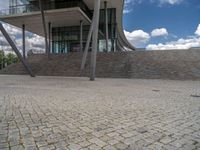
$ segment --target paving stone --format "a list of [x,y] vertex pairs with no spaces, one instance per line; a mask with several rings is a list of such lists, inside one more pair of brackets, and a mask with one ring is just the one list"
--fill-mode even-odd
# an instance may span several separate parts
[[35,146],[25,146],[25,150],[37,150],[39,149]]
[[25,150],[25,149],[22,145],[19,145],[11,147],[11,150]]
[[91,150],[100,150],[102,148],[94,144],[91,144],[88,148]]
[[147,132],[149,131],[145,128],[139,128],[137,131],[142,134],[146,133]]
[[123,150],[128,148],[128,146],[122,143],[117,143],[119,144],[113,145],[118,149]]
[[86,147],[90,145],[91,143],[87,141],[84,141],[78,144],[82,147]]
[[107,134],[110,138],[111,137],[119,136],[119,134],[115,132],[112,132]]
[[114,139],[107,142],[111,145],[114,145],[120,142]]
[[[38,77],[33,79],[26,76],[0,76],[0,113],[0,131],[0,149],[4,150],[21,149],[34,150],[39,148],[42,149],[88,149],[94,150],[97,149],[125,149],[130,150],[134,149],[143,150],[160,150],[164,149],[171,150],[186,149],[184,150],[195,149],[199,149],[200,145],[200,101],[190,95],[199,94],[200,85],[200,81],[177,81],[161,80],[105,79],[98,79],[93,83],[89,82],[87,78],[68,78],[46,77]],[[154,89],[159,89],[159,92],[151,91]],[[10,83],[14,83],[11,87]]]
[[37,147],[43,147],[48,145],[48,143],[44,141],[39,141],[41,142],[36,142]]
[[108,145],[106,143],[101,140],[97,138],[92,138],[94,139],[90,139],[89,142],[93,143],[101,147],[105,147],[103,146]]
[[91,133],[93,131],[87,127],[80,127],[80,129],[87,133]]
[[102,148],[105,150],[117,150],[115,147],[108,145]]
[[173,141],[176,140],[172,138],[167,136],[167,137],[162,138],[160,141],[160,142],[164,144],[168,144]]
[[68,147],[70,150],[77,150],[81,149],[81,146],[77,144],[73,143],[70,143]]

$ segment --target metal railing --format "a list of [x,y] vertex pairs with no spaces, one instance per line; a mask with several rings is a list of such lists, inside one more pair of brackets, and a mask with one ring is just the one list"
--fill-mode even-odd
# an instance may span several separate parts
[[39,7],[37,7],[33,5],[20,5],[18,6],[12,7],[8,9],[6,9],[0,10],[0,16],[5,16],[14,15],[26,13],[31,12],[38,11],[40,10]]
[[[70,2],[67,1],[63,2],[56,2],[56,4],[52,2],[44,3],[43,2],[44,7],[44,11],[45,10],[62,9],[63,8],[80,7],[83,12],[90,18],[92,17],[92,15],[91,11],[90,11],[85,3],[81,1],[72,1],[74,2],[68,1]],[[0,17],[5,16],[21,14],[26,13],[38,11],[40,10],[39,5],[35,4],[37,5],[30,4],[27,4],[23,5],[13,6],[8,9],[6,9],[0,10]]]

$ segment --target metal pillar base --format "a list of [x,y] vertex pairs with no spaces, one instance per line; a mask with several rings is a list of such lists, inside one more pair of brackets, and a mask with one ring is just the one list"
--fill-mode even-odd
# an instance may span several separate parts
[[1,22],[0,23],[0,29],[5,38],[8,42],[18,57],[24,66],[27,71],[30,75],[31,77],[35,77],[35,76],[32,71],[27,61],[24,59],[23,58],[17,47],[8,34],[3,26]]

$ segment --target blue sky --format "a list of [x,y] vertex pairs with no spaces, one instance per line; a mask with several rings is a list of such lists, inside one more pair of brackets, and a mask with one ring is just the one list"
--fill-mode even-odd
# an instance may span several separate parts
[[[145,47],[151,44],[161,44],[166,45],[169,43],[174,43],[181,39],[187,40],[189,39],[191,40],[195,38],[200,38],[195,33],[200,23],[200,0],[126,0],[124,15],[124,20],[123,22],[124,26],[124,30],[131,32],[135,31],[140,30],[149,35],[149,38],[147,35],[146,38],[147,40],[143,42],[138,42],[136,38],[136,44],[133,40],[132,43],[138,47]],[[152,36],[151,33],[154,29],[161,29],[161,28],[165,29],[165,33],[158,36]],[[195,48],[199,44],[194,44]],[[164,31],[163,29],[159,31]]]

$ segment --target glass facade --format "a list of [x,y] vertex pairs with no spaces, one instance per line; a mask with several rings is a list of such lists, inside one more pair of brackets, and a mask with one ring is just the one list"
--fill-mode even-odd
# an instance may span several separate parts
[[[52,53],[60,53],[75,52],[79,52],[80,50],[80,26],[74,26],[72,27],[56,27],[52,28]],[[108,51],[115,51],[116,43],[116,10],[114,9],[108,9],[108,30],[109,40],[108,44],[109,46]],[[105,24],[105,11],[102,9],[100,12],[99,32],[98,51],[103,52],[107,51],[106,50],[105,29],[106,31]],[[85,47],[89,30],[90,26],[85,26],[87,25],[83,26],[83,48]]]
[[[80,51],[80,26],[74,26],[72,27],[60,27],[52,28],[52,53],[63,53],[72,52],[76,52]],[[83,26],[83,46],[85,46],[86,41],[90,26]]]

